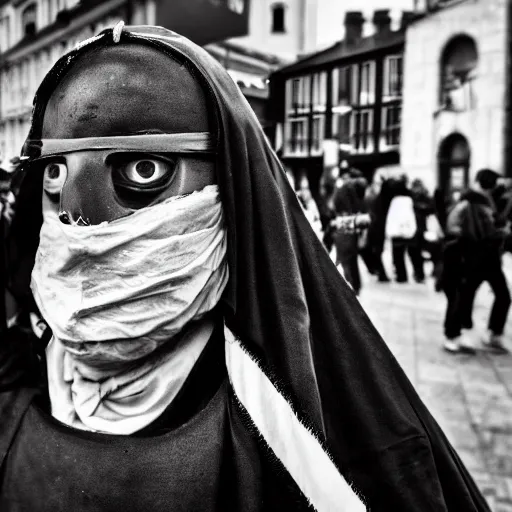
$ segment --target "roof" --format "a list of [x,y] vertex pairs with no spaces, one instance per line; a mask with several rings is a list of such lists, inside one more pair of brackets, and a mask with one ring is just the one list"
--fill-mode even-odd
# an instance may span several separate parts
[[383,32],[359,39],[352,44],[348,44],[343,40],[324,50],[310,55],[288,66],[283,67],[276,72],[278,74],[292,74],[304,70],[318,67],[344,59],[347,59],[401,45],[405,44],[405,33],[403,30],[395,31],[387,30]]
[[227,50],[234,51],[243,55],[257,59],[271,65],[277,65],[282,64],[285,60],[273,54],[265,52],[260,51],[256,49],[247,47],[243,45],[237,44],[230,41],[218,41],[220,42],[212,43]]

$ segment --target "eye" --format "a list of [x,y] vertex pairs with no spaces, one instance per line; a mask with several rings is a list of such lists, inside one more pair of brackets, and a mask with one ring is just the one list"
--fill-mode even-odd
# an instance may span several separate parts
[[47,164],[44,170],[43,187],[46,192],[50,194],[60,194],[61,191],[67,177],[67,166],[63,163],[59,163],[54,162]]
[[171,163],[155,159],[141,159],[127,162],[120,171],[125,179],[137,185],[151,185],[161,181],[164,178],[168,177],[173,171],[175,167]]

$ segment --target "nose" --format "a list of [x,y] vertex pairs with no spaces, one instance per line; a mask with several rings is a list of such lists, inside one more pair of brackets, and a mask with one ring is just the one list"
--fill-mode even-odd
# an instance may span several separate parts
[[67,177],[61,191],[59,219],[62,223],[83,226],[99,224],[105,221],[111,221],[129,214],[131,210],[122,206],[117,202],[110,171],[101,152],[90,151],[73,153],[66,156],[67,172]]

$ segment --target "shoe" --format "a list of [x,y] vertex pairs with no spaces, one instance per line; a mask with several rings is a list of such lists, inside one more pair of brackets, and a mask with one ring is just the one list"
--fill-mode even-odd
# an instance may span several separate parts
[[443,348],[446,352],[453,353],[468,354],[472,355],[476,354],[476,350],[465,336],[461,335],[456,338],[452,339],[447,339],[444,341]]
[[458,341],[446,339],[444,342],[443,347],[444,350],[450,353],[458,353],[459,351],[459,344],[456,342]]
[[495,354],[503,355],[509,353],[509,350],[504,346],[503,337],[504,336],[496,334],[491,331],[489,331],[488,337],[482,339],[482,343],[486,350]]

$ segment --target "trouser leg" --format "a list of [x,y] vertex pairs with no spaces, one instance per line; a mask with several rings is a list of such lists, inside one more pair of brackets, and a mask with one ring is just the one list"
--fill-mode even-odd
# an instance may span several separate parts
[[460,302],[461,296],[461,289],[459,285],[460,284],[452,283],[448,286],[446,286],[444,290],[446,295],[447,301],[444,324],[444,333],[447,339],[454,339],[461,335],[461,306]]
[[389,279],[382,260],[382,252],[381,250],[377,248],[374,255],[376,272],[378,277],[379,281],[388,281]]
[[505,276],[501,267],[494,268],[496,269],[491,269],[486,279],[491,287],[495,296],[494,303],[490,315],[488,327],[495,334],[500,335],[503,333],[507,318],[511,302],[510,294]]
[[359,267],[358,254],[356,253],[351,260],[352,271],[353,279],[353,285],[352,285],[354,290],[357,294],[360,292],[361,286],[361,281]]
[[424,262],[423,260],[421,244],[419,240],[412,240],[407,246],[408,254],[411,260],[413,266],[414,272],[414,276],[417,281],[423,281],[425,277],[424,272]]
[[405,241],[401,239],[392,239],[392,254],[393,264],[395,268],[395,274],[397,282],[407,282],[407,273],[405,265],[405,258],[404,260],[405,252]]
[[467,277],[462,287],[461,294],[461,324],[463,329],[472,329],[473,327],[472,315],[476,294],[483,281],[483,276],[479,273],[472,272]]
[[375,257],[373,249],[369,244],[367,246],[360,250],[360,254],[370,274],[375,274],[377,270],[375,262]]
[[343,254],[340,259],[341,264],[343,269],[344,276],[346,280],[351,286],[356,293],[359,293],[361,286],[361,284],[358,263],[358,257],[357,253],[354,254],[351,253],[347,254]]

